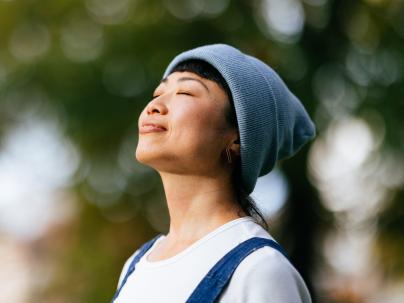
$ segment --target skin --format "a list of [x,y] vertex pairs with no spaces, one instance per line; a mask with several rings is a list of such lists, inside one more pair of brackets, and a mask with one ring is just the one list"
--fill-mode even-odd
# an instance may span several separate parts
[[230,177],[234,165],[227,162],[225,148],[230,146],[232,159],[239,156],[240,149],[237,130],[228,126],[225,119],[225,112],[230,105],[227,95],[221,87],[213,81],[205,79],[191,72],[174,72],[158,85],[153,94],[154,98],[149,102],[140,115],[138,122],[139,130],[143,129],[142,124],[150,121],[164,126],[168,130],[161,132],[143,133],[139,131],[139,138],[135,156],[138,161],[155,169],[161,177],[165,193],[170,219],[169,231],[164,240],[160,241],[148,257],[148,261],[156,261],[165,259],[175,255],[213,230],[230,221],[247,215],[238,207]]

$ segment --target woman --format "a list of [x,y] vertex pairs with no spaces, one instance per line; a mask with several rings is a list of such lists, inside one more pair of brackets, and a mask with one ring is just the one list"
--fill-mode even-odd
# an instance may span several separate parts
[[271,302],[283,303],[312,302],[303,280],[274,239],[256,220],[256,215],[265,222],[249,195],[253,190],[258,177],[271,171],[277,160],[293,156],[306,142],[315,137],[315,126],[301,103],[289,90],[277,74],[265,63],[227,44],[211,44],[191,49],[176,56],[168,66],[150,101],[139,117],[139,139],[136,151],[136,157],[138,161],[155,169],[160,175],[163,183],[170,217],[170,226],[167,235],[160,234],[143,245],[125,263],[113,301],[117,303],[130,302],[252,302],[256,303]]

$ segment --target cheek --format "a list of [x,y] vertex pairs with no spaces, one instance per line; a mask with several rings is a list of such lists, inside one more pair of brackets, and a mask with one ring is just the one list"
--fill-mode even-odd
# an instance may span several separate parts
[[175,120],[176,122],[174,126],[175,133],[182,137],[177,140],[186,140],[189,142],[193,142],[203,144],[215,143],[214,141],[222,140],[221,135],[223,132],[225,119],[218,108],[184,108],[184,111],[179,112],[178,116]]

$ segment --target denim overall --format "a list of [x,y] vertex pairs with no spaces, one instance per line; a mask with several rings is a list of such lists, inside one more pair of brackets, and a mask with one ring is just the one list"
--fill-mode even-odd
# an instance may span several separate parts
[[[185,303],[197,303],[201,302],[208,303],[214,303],[228,284],[233,273],[241,261],[251,253],[264,246],[269,246],[277,250],[286,257],[288,256],[280,245],[274,241],[266,238],[258,237],[253,237],[239,244],[231,250],[216,263],[198,285]],[[133,273],[136,264],[154,243],[162,234],[158,235],[141,246],[139,253],[134,257],[120,286],[113,297],[112,302],[117,298],[121,290],[125,284],[129,276]]]

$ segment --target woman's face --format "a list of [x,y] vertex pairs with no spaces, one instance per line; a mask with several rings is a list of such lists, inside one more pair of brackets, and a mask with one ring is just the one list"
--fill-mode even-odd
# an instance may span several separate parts
[[201,77],[191,72],[174,72],[159,84],[153,94],[153,99],[149,102],[140,115],[138,122],[139,132],[139,138],[136,153],[137,160],[154,168],[159,171],[164,171],[173,173],[202,174],[214,174],[223,162],[222,154],[228,144],[237,138],[237,131],[228,127],[226,122],[225,114],[230,104],[227,96],[223,89],[215,82]]

